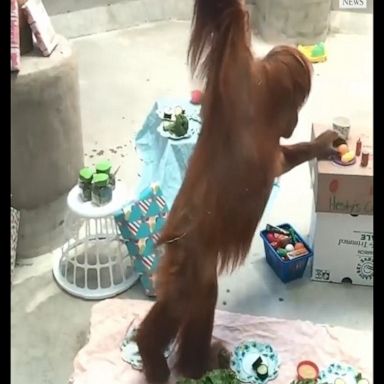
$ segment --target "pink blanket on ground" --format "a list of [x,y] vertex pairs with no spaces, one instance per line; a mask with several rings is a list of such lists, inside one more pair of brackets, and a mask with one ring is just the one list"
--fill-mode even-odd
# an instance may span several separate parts
[[[271,344],[276,350],[280,356],[281,364],[278,377],[272,382],[276,384],[289,384],[296,376],[296,366],[302,360],[311,360],[317,363],[321,370],[333,362],[343,362],[353,366],[372,382],[373,349],[372,332],[368,331],[358,331],[345,328],[314,324],[310,322],[298,320],[287,320],[238,314],[217,310],[215,319],[214,338],[223,341],[230,350],[243,341],[252,340]],[[133,370],[130,365],[124,362],[121,358],[120,346],[130,322],[136,317],[142,318],[152,305],[152,302],[135,300],[110,299],[96,304],[92,310],[89,342],[79,352],[74,361],[74,371],[70,383],[77,384],[142,384],[146,382],[141,372]],[[175,379],[171,378],[170,383],[174,383]]]

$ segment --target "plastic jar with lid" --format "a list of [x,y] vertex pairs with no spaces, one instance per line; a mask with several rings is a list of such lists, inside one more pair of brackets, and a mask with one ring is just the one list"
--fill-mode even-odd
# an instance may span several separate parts
[[92,181],[94,173],[92,169],[87,167],[86,168],[82,168],[79,173],[79,180],[78,184],[81,190],[81,197],[84,202],[91,201],[92,197]]
[[93,175],[92,184],[92,202],[99,206],[109,203],[112,199],[112,188],[109,184],[109,178],[108,174],[104,173],[97,173]]
[[103,161],[96,164],[96,173],[100,173],[101,174],[103,173],[108,175],[109,177],[109,184],[112,189],[114,189],[116,181],[115,180],[115,175],[111,172],[112,166],[112,164],[108,161]]

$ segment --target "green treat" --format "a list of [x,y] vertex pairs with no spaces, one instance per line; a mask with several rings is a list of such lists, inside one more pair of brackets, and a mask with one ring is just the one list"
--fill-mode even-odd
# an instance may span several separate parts
[[230,370],[214,370],[209,372],[199,380],[187,379],[181,379],[177,381],[177,384],[240,384],[240,381],[236,377],[235,373]]
[[166,127],[165,129],[173,134],[178,137],[181,137],[185,135],[188,131],[189,124],[188,121],[187,117],[184,115],[180,114],[175,116],[175,122],[174,122]]
[[315,46],[312,50],[311,54],[313,57],[317,57],[322,56],[325,54],[325,50],[324,45],[323,43],[320,43],[316,45]]
[[112,167],[111,163],[108,161],[101,161],[103,162],[99,162],[96,166],[96,172],[99,173],[104,173],[109,175],[110,172]]

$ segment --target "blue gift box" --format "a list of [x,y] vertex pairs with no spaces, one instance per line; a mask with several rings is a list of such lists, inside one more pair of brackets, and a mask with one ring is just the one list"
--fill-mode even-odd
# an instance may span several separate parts
[[122,236],[125,241],[129,253],[133,260],[135,270],[140,276],[140,281],[147,296],[155,296],[154,284],[155,274],[159,260],[159,252],[155,247],[159,234],[166,220],[169,210],[164,198],[161,190],[158,184],[153,184],[141,192],[137,200],[129,202],[119,211],[115,215],[115,220]]

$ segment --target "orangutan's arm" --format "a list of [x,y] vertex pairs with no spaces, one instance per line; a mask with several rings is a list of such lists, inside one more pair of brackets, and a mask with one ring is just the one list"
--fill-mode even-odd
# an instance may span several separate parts
[[301,164],[314,158],[318,156],[318,151],[317,147],[314,142],[305,142],[292,145],[280,146],[280,150],[281,150],[279,158],[278,175],[279,176],[289,171],[295,167]]
[[337,139],[338,135],[334,130],[327,130],[310,142],[304,142],[292,145],[280,145],[280,153],[278,158],[277,177],[289,171],[299,165],[314,158],[325,159],[336,152],[336,149],[332,147],[333,141]]

